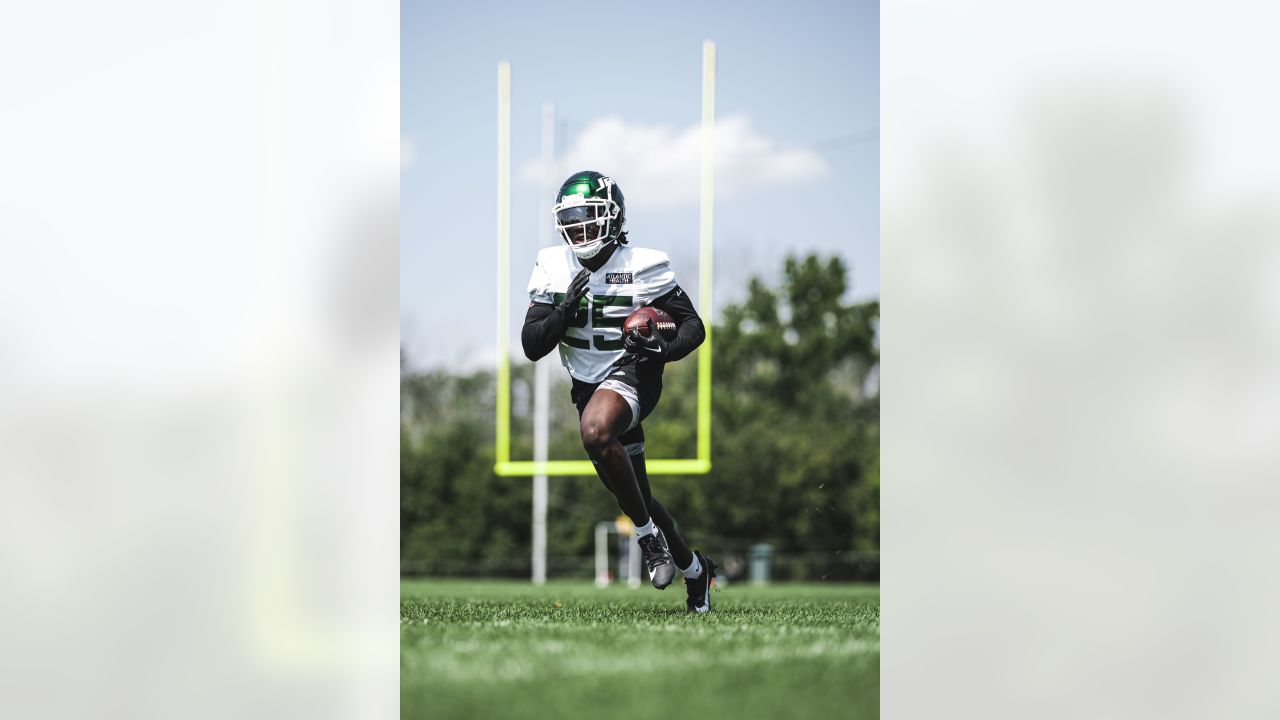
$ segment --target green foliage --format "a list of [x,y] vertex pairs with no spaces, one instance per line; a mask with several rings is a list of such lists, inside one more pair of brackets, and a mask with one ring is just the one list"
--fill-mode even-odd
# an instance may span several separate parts
[[836,549],[869,550],[878,549],[878,432],[879,390],[867,397],[868,377],[878,365],[876,342],[879,302],[844,303],[846,269],[838,257],[823,261],[813,257],[786,260],[783,285],[775,291],[753,278],[745,302],[725,308],[723,325],[716,328],[713,373],[718,391],[713,402],[713,472],[705,483],[720,496],[742,497],[745,501],[725,504],[715,526],[725,537],[744,538],[765,536],[783,552],[811,552]]
[[[451,376],[435,373],[402,378],[401,483],[401,559],[430,558],[454,564],[470,561],[508,561],[527,546],[529,494],[527,486],[512,492],[493,492],[494,431],[493,426],[494,386],[492,373]],[[479,520],[486,518],[524,518],[523,528],[506,523],[491,525]],[[458,517],[458,511],[466,512],[471,517]]]
[[[705,476],[652,476],[653,493],[673,512],[691,543],[723,557],[744,556],[751,543],[769,542],[781,553],[804,559],[777,567],[782,577],[875,577],[879,571],[848,561],[853,552],[879,549],[879,394],[869,381],[878,367],[878,302],[845,303],[847,269],[838,258],[788,258],[780,288],[752,279],[744,302],[724,308],[722,323],[713,329],[713,470]],[[402,566],[406,572],[526,574],[530,528],[530,481],[526,478],[498,478],[492,474],[495,388],[492,372],[458,376],[436,373],[402,377]],[[548,536],[550,570],[588,575],[590,567],[577,559],[592,555],[594,523],[617,516],[618,508],[596,478],[551,478]],[[696,354],[665,369],[663,397],[656,411],[644,422],[648,458],[682,458],[696,455]],[[552,385],[550,455],[554,459],[584,458],[565,374],[556,368]],[[533,365],[519,362],[512,367],[512,459],[531,459]]]

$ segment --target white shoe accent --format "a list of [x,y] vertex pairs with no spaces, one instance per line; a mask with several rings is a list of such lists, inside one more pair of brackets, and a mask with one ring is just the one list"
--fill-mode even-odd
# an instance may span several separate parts
[[703,566],[702,565],[696,554],[695,553],[689,567],[685,568],[681,568],[677,567],[684,576],[688,579],[696,579],[701,575]]

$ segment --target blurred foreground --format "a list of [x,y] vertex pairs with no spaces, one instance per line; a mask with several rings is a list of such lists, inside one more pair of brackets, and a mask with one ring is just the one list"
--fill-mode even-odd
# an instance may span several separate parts
[[735,585],[713,594],[713,611],[706,615],[685,614],[683,588],[626,590],[616,587],[600,591],[586,583],[551,583],[538,589],[525,582],[432,581],[402,581],[401,620],[401,714],[405,717],[559,718],[606,712],[626,715],[676,713],[697,717],[764,718],[797,717],[875,718],[879,713],[879,587],[874,585],[832,584],[815,585],[785,584],[760,588]]

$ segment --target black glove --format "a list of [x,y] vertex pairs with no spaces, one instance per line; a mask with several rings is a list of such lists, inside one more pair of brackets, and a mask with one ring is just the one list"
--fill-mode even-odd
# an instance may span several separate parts
[[649,335],[646,337],[641,335],[638,330],[634,330],[624,335],[623,343],[625,351],[639,357],[663,362],[666,356],[669,344],[658,331],[651,318],[648,322]]
[[569,285],[564,300],[556,307],[565,313],[566,317],[572,319],[578,311],[581,298],[586,294],[591,273],[584,267],[573,279]]

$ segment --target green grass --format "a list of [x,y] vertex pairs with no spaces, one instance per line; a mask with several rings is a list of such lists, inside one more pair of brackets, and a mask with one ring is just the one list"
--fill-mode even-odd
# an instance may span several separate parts
[[713,612],[702,616],[684,613],[684,590],[679,582],[661,593],[646,585],[634,591],[616,585],[603,591],[583,582],[552,583],[538,589],[527,583],[489,581],[403,580],[401,588],[401,715],[406,718],[468,718],[675,717],[781,718],[786,717],[875,718],[879,709],[879,586],[870,585],[776,585],[762,588],[736,584],[713,594]]

